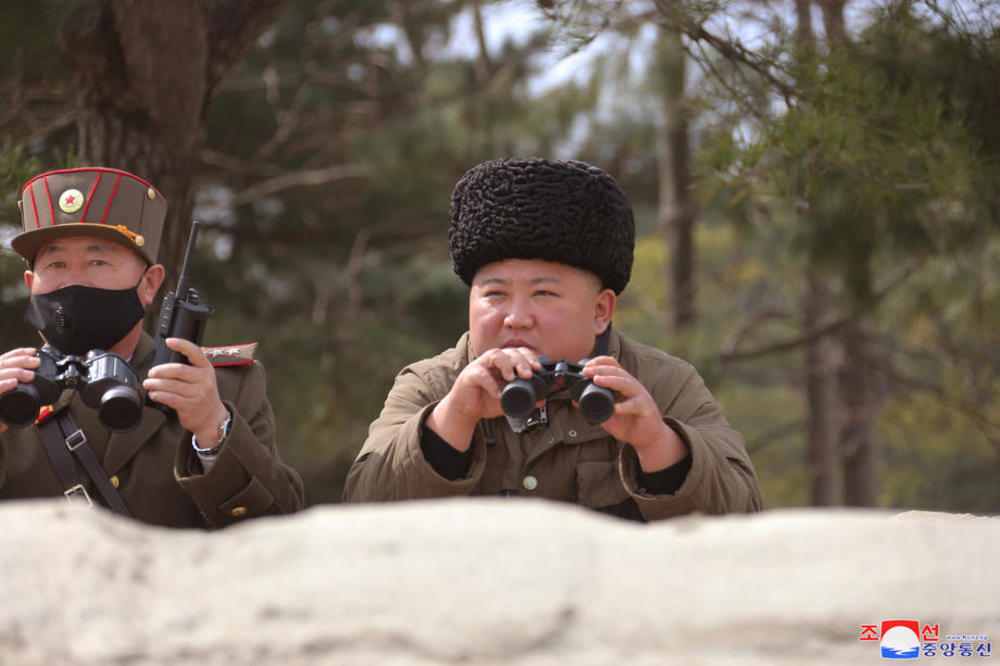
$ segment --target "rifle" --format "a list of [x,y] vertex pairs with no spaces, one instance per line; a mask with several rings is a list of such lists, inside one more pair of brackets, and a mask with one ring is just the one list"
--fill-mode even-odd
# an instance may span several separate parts
[[181,270],[175,290],[168,293],[162,304],[155,335],[155,342],[153,366],[165,363],[190,363],[185,356],[167,347],[165,340],[170,337],[184,338],[200,345],[207,319],[216,310],[213,306],[202,302],[202,294],[194,288],[188,286],[191,261],[199,229],[199,223],[195,220],[192,225],[188,243]]

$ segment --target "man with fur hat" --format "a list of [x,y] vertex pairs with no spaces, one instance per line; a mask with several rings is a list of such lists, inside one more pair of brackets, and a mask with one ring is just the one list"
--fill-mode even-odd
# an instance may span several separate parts
[[[0,423],[0,499],[59,496],[100,504],[115,512],[150,523],[176,527],[218,527],[256,515],[296,512],[303,505],[303,488],[298,473],[281,461],[274,442],[273,414],[265,393],[264,369],[252,359],[253,344],[206,351],[187,339],[167,338],[166,345],[186,358],[188,363],[165,363],[152,367],[154,340],[141,329],[146,308],[151,305],[166,273],[156,260],[167,205],[161,193],[149,183],[127,172],[100,166],[43,173],[24,185],[20,202],[24,230],[11,244],[29,265],[23,277],[32,295],[25,321],[40,332],[50,357],[29,346],[0,354],[0,414],[12,424]],[[135,419],[116,428],[81,397],[84,388],[64,388],[52,405],[39,406],[28,399],[43,359],[85,358],[94,349],[118,355],[127,365],[116,365],[126,378],[131,367],[145,392],[149,405],[132,396]],[[83,372],[75,361],[61,370],[98,376],[94,365]],[[29,415],[21,419],[25,399],[30,403]]]
[[[729,426],[718,405],[691,364],[631,340],[610,326],[616,303],[631,274],[635,231],[630,202],[615,181],[600,169],[581,162],[537,159],[501,159],[480,164],[464,175],[455,186],[451,202],[450,247],[454,270],[469,287],[469,329],[452,349],[402,369],[348,476],[344,495],[347,501],[373,501],[465,495],[535,496],[577,503],[609,514],[645,521],[689,513],[749,512],[762,509],[761,491],[741,435]],[[542,395],[528,419],[505,418],[499,397],[507,382],[543,369],[543,360],[585,361],[579,374],[613,393],[613,411],[603,423],[588,422],[566,389]]]

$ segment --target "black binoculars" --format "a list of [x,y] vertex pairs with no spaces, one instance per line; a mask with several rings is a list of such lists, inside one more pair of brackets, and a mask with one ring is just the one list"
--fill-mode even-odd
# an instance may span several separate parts
[[572,399],[578,403],[580,412],[590,425],[606,422],[614,413],[614,396],[611,390],[596,385],[589,379],[582,375],[582,369],[588,359],[582,359],[578,364],[562,360],[553,362],[540,355],[541,370],[533,372],[531,379],[516,378],[508,383],[501,391],[500,404],[506,416],[517,419],[526,418],[532,411],[537,402],[551,393],[568,387]]
[[100,350],[92,350],[83,357],[62,354],[53,348],[42,348],[35,353],[41,362],[32,381],[28,383],[19,382],[15,388],[0,396],[0,420],[13,427],[24,427],[34,423],[42,406],[55,403],[65,388],[78,390],[85,405],[98,410],[99,421],[110,431],[126,432],[135,428],[141,420],[143,403],[140,392],[140,384],[134,369],[120,356]]

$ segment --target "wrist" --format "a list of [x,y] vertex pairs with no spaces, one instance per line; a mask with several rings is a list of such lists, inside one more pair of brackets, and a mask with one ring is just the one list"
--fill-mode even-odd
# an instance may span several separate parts
[[212,425],[207,427],[198,433],[193,433],[192,440],[192,445],[197,452],[204,455],[214,455],[222,445],[231,427],[232,417],[228,409],[220,403],[221,411],[212,421]]
[[454,449],[463,452],[470,448],[472,438],[478,418],[470,421],[458,411],[453,409],[451,404],[446,397],[433,408],[424,422],[425,426],[432,430]]
[[657,472],[672,466],[689,454],[690,450],[687,444],[674,429],[661,421],[662,429],[659,434],[643,445],[631,444],[636,452],[642,472]]

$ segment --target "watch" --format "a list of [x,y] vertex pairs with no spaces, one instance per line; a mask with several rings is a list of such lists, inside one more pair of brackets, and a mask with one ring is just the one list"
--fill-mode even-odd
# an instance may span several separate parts
[[192,446],[197,453],[202,456],[213,456],[218,454],[227,436],[231,426],[232,420],[232,416],[227,407],[227,417],[221,422],[219,432],[220,438],[218,443],[214,446],[210,448],[201,448],[198,444],[196,435],[192,434]]

